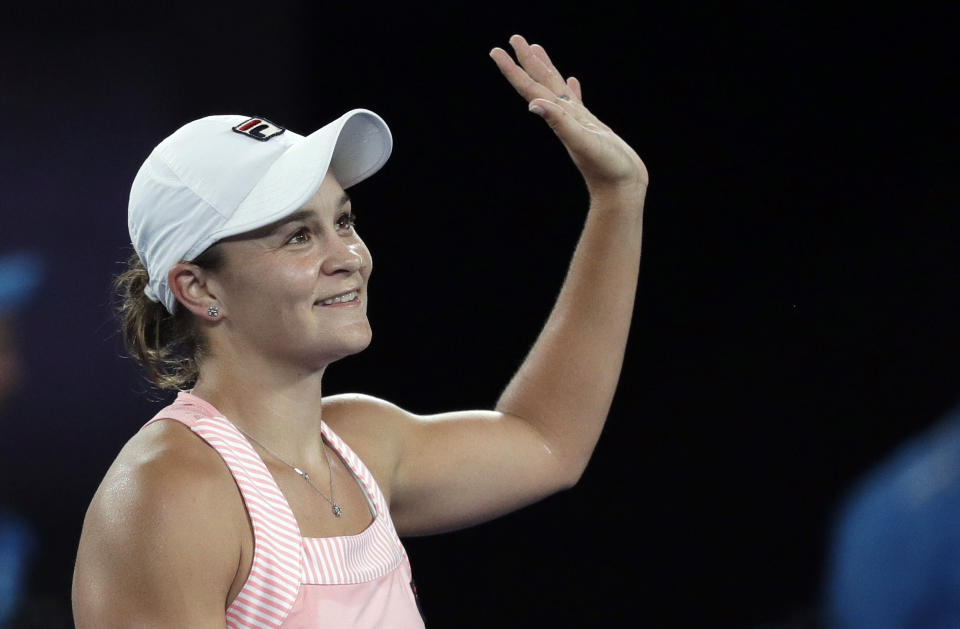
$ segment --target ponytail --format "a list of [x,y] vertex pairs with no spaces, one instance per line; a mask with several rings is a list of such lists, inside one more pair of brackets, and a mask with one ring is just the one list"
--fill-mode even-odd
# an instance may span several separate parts
[[[192,313],[180,305],[174,314],[169,313],[162,303],[151,301],[144,292],[149,277],[137,254],[133,253],[128,260],[127,269],[116,277],[113,284],[118,299],[117,312],[126,350],[144,369],[147,379],[159,388],[180,390],[192,387],[199,374],[199,363],[203,350],[203,340],[195,328]],[[204,268],[216,268],[221,260],[215,247],[211,247],[192,262]]]

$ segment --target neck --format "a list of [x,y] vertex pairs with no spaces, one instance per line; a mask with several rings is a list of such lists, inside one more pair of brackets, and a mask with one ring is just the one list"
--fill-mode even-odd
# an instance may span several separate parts
[[264,363],[262,359],[246,357],[242,360],[234,359],[218,359],[212,356],[204,360],[193,393],[210,403],[240,428],[292,464],[302,466],[325,465],[322,454],[321,417],[322,390],[321,385],[324,368],[312,371]]

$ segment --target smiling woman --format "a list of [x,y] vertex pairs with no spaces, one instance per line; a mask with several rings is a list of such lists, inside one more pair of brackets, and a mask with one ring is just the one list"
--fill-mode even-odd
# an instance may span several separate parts
[[[257,230],[226,238],[211,247],[223,261],[222,268],[212,270],[181,262],[173,266],[168,273],[172,291],[185,309],[205,317],[210,354],[218,358],[213,363],[230,364],[230,374],[237,374],[237,364],[252,365],[251,356],[274,374],[290,369],[316,371],[341,358],[361,351],[370,343],[371,331],[366,316],[366,285],[372,269],[371,255],[354,228],[349,200],[333,173],[327,173],[318,189],[295,214]],[[196,389],[207,389],[210,378],[202,378]],[[208,311],[211,304],[217,306],[218,316],[210,317]]]
[[85,519],[74,577],[74,607],[77,627],[423,627],[410,563],[399,536],[449,531],[495,518],[577,483],[593,451],[616,389],[632,313],[640,252],[642,211],[648,176],[637,154],[583,106],[579,80],[560,76],[543,48],[514,35],[510,40],[519,65],[501,48],[489,53],[504,76],[558,137],[583,175],[591,200],[585,225],[551,317],[494,409],[416,416],[383,400],[361,395],[322,396],[322,377],[330,363],[366,348],[372,337],[366,314],[372,257],[356,231],[347,189],[376,172],[389,156],[393,141],[385,122],[368,110],[354,110],[305,138],[263,118],[213,116],[188,123],[159,144],[140,169],[131,189],[128,226],[136,254],[117,283],[122,298],[121,319],[128,347],[158,386],[180,390],[175,402],[158,412],[122,449],[94,497]]

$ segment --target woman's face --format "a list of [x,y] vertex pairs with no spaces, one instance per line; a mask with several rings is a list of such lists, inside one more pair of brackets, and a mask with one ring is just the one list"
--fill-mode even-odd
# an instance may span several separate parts
[[219,323],[221,337],[242,352],[258,352],[268,358],[292,362],[308,370],[320,368],[339,358],[361,351],[370,343],[372,332],[366,316],[367,282],[372,269],[370,253],[354,229],[349,198],[334,177],[328,173],[320,188],[306,205],[286,219],[249,233],[220,242],[223,264],[209,275],[208,286],[220,305],[224,317]]

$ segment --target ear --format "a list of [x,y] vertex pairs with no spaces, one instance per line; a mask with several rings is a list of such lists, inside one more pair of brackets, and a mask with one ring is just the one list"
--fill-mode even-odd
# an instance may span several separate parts
[[[222,314],[222,305],[211,291],[211,287],[208,281],[208,271],[194,264],[188,263],[178,263],[171,268],[168,275],[168,282],[172,292],[181,306],[186,308],[202,319],[213,321],[219,319]],[[215,316],[210,314],[212,305],[217,307],[219,314]]]

